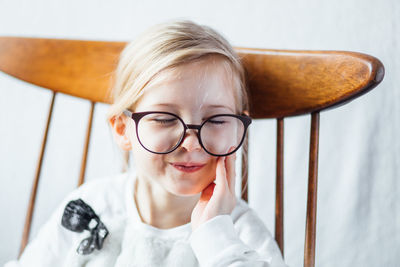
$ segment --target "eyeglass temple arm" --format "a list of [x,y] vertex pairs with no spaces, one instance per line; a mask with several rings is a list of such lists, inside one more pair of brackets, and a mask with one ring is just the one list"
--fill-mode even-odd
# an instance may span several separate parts
[[132,117],[132,115],[133,113],[128,110],[124,110],[123,112],[126,116],[131,117]]

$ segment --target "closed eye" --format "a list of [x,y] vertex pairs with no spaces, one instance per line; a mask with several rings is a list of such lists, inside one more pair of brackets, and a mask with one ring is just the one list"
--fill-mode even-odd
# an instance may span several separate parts
[[154,119],[154,121],[158,123],[163,124],[171,123],[177,120],[178,119],[172,118],[174,119]]
[[218,125],[219,124],[223,124],[227,121],[215,120],[209,120],[208,122]]

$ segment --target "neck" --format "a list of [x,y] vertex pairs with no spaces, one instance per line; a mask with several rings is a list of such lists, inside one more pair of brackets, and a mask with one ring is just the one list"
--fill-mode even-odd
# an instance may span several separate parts
[[182,197],[170,193],[156,183],[149,181],[145,178],[141,178],[137,177],[135,185],[135,191],[134,196],[138,212],[142,222],[161,229],[168,229],[189,223],[191,220],[191,214],[200,197],[200,194]]

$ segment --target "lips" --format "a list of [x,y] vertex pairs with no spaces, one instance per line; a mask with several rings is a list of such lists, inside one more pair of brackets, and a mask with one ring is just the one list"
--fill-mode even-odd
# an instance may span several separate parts
[[200,163],[188,162],[173,162],[175,163],[170,163],[173,167],[180,171],[185,172],[192,173],[190,172],[195,172],[199,170],[207,164]]

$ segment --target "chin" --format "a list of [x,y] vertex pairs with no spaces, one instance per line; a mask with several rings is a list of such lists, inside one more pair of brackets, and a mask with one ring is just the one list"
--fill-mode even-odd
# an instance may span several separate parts
[[170,192],[175,195],[183,197],[188,196],[194,196],[202,192],[202,189],[200,188],[193,187],[189,188],[185,188],[179,187],[180,188],[175,188],[172,190]]
[[[170,192],[177,195],[194,195],[199,193],[207,187],[209,183],[210,183],[215,179],[204,179],[210,175],[204,172],[192,173],[188,174],[180,173],[174,173],[176,171],[167,174],[165,178],[166,183],[164,183],[164,187]],[[211,180],[208,183],[207,180]]]
[[197,195],[202,192],[202,190],[208,185],[203,186],[198,184],[194,184],[186,183],[181,181],[179,184],[173,184],[165,188],[170,192],[170,193],[175,195],[183,197],[187,196],[188,197]]

